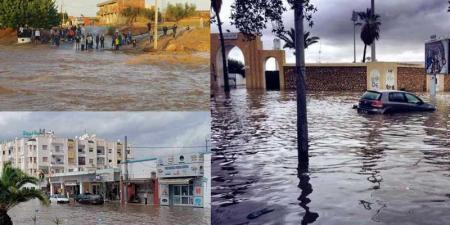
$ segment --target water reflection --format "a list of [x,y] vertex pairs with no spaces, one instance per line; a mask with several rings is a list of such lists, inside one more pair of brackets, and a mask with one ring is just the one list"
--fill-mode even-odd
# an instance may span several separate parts
[[300,188],[301,192],[301,193],[298,199],[299,201],[299,205],[305,210],[304,215],[301,221],[302,225],[312,224],[318,219],[319,215],[318,213],[310,211],[310,207],[308,207],[308,205],[311,201],[312,200],[308,197],[313,191],[312,185],[310,183],[310,177],[306,169],[305,171],[301,173],[298,175],[299,181],[298,187]]
[[[352,108],[362,93],[311,93],[308,97],[308,108],[310,144],[309,172],[298,176],[296,132],[296,111],[295,92],[271,92],[235,90],[228,99],[218,96],[211,102],[213,115],[212,130],[214,149],[212,165],[214,178],[213,183],[213,224],[364,224],[445,224],[449,219],[450,201],[448,188],[450,184],[449,128],[450,94],[440,95],[435,99],[438,110],[433,113],[410,113],[393,115],[365,116],[357,114]],[[424,99],[430,100],[423,94]]]

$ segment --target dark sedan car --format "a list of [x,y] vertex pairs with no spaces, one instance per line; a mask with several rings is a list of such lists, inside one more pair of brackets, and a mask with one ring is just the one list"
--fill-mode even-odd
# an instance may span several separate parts
[[78,195],[75,197],[75,201],[81,204],[88,204],[99,205],[104,203],[104,200],[102,196],[100,195],[96,195],[89,193],[85,193],[83,194]]
[[365,92],[361,98],[357,107],[358,112],[365,113],[374,113],[381,114],[401,112],[428,111],[435,111],[436,108],[433,105],[426,103],[421,99],[415,95],[411,93],[403,91],[385,90],[387,91],[369,91]]

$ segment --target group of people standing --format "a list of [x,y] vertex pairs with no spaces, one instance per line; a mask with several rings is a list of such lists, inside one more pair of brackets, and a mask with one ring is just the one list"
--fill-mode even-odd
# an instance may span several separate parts
[[116,50],[120,50],[120,46],[124,46],[126,45],[133,44],[133,47],[136,47],[136,40],[134,39],[133,38],[131,31],[128,31],[128,33],[122,32],[124,33],[119,33],[119,31],[116,31],[114,35],[112,37],[112,48]]
[[98,49],[104,49],[105,45],[104,46],[105,38],[104,33],[100,34],[97,33],[94,39],[94,35],[91,33],[87,33],[87,35],[83,35],[83,34],[75,36],[75,47],[77,51],[79,50],[83,51],[91,49],[94,49],[94,40],[95,42],[95,48]]

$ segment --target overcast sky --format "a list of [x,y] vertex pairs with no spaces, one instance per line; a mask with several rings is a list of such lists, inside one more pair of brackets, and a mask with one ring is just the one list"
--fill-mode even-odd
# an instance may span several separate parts
[[[74,16],[79,16],[82,14],[85,16],[95,16],[98,9],[96,5],[101,2],[107,1],[105,0],[56,0],[58,7],[59,11],[61,2],[63,2],[63,11],[67,11],[69,15]],[[161,6],[165,6],[169,3],[187,3],[185,2],[196,4],[198,9],[202,10],[210,8],[210,0],[158,0],[158,4]],[[146,4],[154,4],[155,0],[146,0]]]
[[[104,138],[108,140],[114,141],[119,139],[123,141],[126,134],[128,137],[128,143],[132,146],[150,147],[155,146],[162,147],[205,146],[205,140],[210,138],[210,113],[206,112],[92,112],[0,112],[0,140],[6,140],[22,136],[22,132],[43,129],[55,131],[55,135],[59,137],[70,137],[81,136],[86,129],[89,134],[95,134],[100,138]],[[185,152],[188,151],[194,152],[205,151],[205,147],[193,149],[134,149],[135,159],[139,159],[157,156],[166,154],[177,154],[181,151]]]
[[[377,60],[382,61],[423,61],[424,57],[424,42],[433,34],[439,36],[450,36],[450,13],[447,13],[448,2],[444,0],[376,0],[376,13],[380,14],[382,23],[380,35],[380,39],[377,43]],[[318,12],[314,16],[315,25],[311,30],[312,34],[321,38],[320,44],[313,45],[306,52],[306,61],[308,62],[328,62],[353,62],[353,23],[350,19],[353,10],[362,11],[370,6],[370,0],[310,0],[318,8]],[[226,22],[226,29],[234,30],[229,23],[230,7],[232,0],[224,0],[225,4],[222,10],[221,15]],[[357,61],[362,61],[363,44],[359,37],[359,28],[357,31]],[[263,38],[265,48],[269,49],[272,48],[272,41],[274,37],[268,30]],[[292,27],[294,22],[292,11],[284,14],[286,28]],[[292,52],[287,52],[287,62],[292,63],[295,61]],[[235,58],[239,55],[234,50],[229,57]],[[217,32],[216,26],[213,26],[213,32]],[[370,56],[370,50],[366,53]]]

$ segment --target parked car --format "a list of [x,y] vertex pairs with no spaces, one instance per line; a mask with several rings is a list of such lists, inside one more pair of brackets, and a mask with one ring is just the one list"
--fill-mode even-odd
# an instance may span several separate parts
[[97,205],[104,204],[104,200],[102,196],[101,195],[97,195],[89,193],[85,193],[83,194],[78,195],[75,197],[75,201],[81,204],[90,204]]
[[58,194],[54,194],[56,195],[51,195],[50,198],[50,202],[53,203],[61,204],[65,204],[70,202],[69,200],[66,196]]
[[388,90],[382,91],[374,91],[370,90],[365,92],[359,101],[359,104],[355,107],[359,113],[372,113],[381,114],[403,112],[426,111],[435,111],[436,109],[432,104],[426,103],[421,99],[415,95],[411,93],[403,91]]

